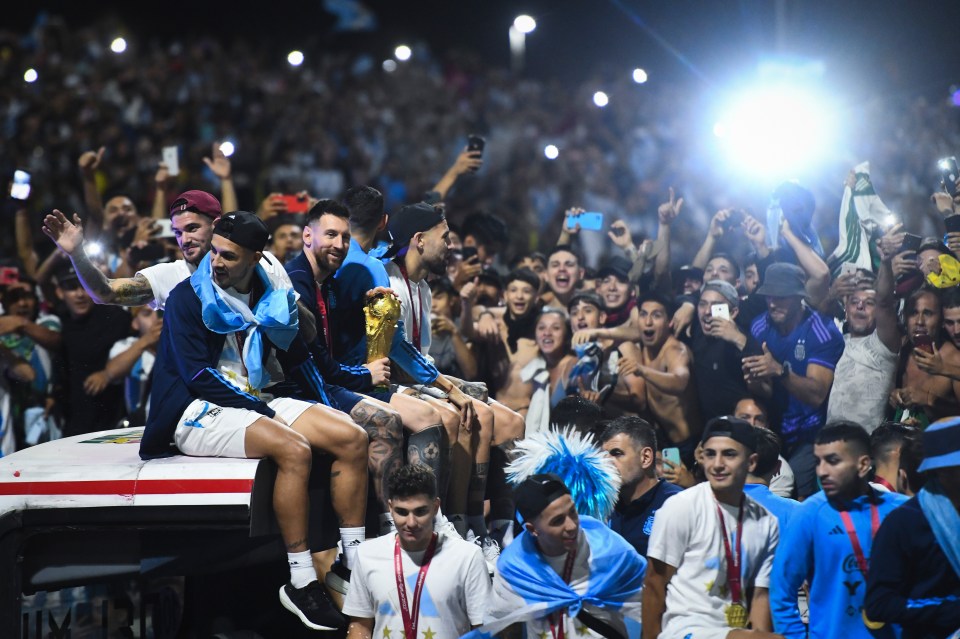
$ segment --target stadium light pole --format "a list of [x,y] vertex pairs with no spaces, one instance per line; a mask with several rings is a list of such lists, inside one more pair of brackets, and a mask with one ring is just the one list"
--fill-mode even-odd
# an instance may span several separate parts
[[509,38],[511,53],[512,68],[514,72],[522,72],[525,65],[525,45],[526,35],[535,30],[536,26],[536,22],[530,15],[521,15],[516,17],[509,29]]

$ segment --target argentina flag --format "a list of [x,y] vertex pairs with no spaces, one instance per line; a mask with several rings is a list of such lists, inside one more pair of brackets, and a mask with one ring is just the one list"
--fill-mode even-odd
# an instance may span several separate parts
[[[491,600],[483,626],[465,635],[463,639],[488,639],[512,625],[541,620],[556,611],[566,610],[570,618],[576,617],[585,605],[590,606],[590,614],[613,626],[618,626],[626,638],[622,617],[640,620],[641,591],[647,562],[621,537],[599,521],[588,516],[581,516],[576,566],[573,573],[572,586],[567,584],[538,550],[534,537],[525,531],[503,550],[498,561]],[[582,575],[587,572],[586,588],[582,588]],[[581,566],[580,557],[587,558],[587,564]]]

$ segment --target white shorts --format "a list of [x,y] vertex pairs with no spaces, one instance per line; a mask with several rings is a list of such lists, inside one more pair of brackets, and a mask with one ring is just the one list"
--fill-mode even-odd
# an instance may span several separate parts
[[[218,406],[200,399],[196,399],[188,405],[176,427],[174,438],[177,447],[184,455],[204,457],[246,458],[245,449],[245,429],[265,415],[245,409]],[[293,424],[313,403],[284,397],[269,400],[268,406],[288,424]]]

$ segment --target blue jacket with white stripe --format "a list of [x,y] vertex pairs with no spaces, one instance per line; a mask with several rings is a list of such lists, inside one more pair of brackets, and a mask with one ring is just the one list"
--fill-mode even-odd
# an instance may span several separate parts
[[[149,459],[177,454],[174,442],[174,432],[185,410],[194,399],[202,399],[218,406],[248,409],[272,418],[276,413],[261,399],[242,391],[225,379],[217,368],[227,336],[209,330],[203,323],[200,300],[188,279],[176,286],[167,298],[162,330],[153,371],[151,406],[140,448],[141,459]],[[307,397],[326,403],[323,381],[305,343],[298,335],[286,351],[277,348],[264,336],[264,358],[272,351],[276,354],[286,376],[296,382]],[[251,296],[251,304],[263,293],[255,289]]]

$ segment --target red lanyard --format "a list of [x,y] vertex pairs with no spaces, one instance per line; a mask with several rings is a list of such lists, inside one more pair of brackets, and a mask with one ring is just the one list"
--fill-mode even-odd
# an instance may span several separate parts
[[[412,331],[412,343],[418,352],[422,352],[421,347],[420,315],[423,309],[423,305],[420,288],[418,282],[418,308],[412,308],[411,307]],[[396,263],[402,275],[404,281],[408,289],[412,307],[413,303],[413,299],[412,290],[405,266],[401,261],[397,261]]]
[[892,493],[896,493],[898,492],[894,486],[884,478],[876,474],[873,481],[883,486],[888,489]]
[[316,295],[318,308],[324,339],[325,342],[329,351],[332,352],[332,337],[330,334],[328,323],[328,319],[326,306],[321,285],[315,282],[316,288]]
[[[550,615],[549,620],[550,628],[553,639],[564,639],[565,635],[564,628],[563,611],[559,611]],[[567,555],[563,571],[562,578],[565,583],[569,584],[572,576],[572,572],[576,556],[576,549],[572,549]]]
[[394,561],[395,573],[402,618],[404,626],[405,639],[416,639],[419,619],[420,602],[426,576],[436,548],[438,537],[437,533],[433,533],[429,544],[426,550],[414,589],[412,604],[412,610],[408,607],[407,590],[403,574],[401,548],[398,533],[395,543]]
[[[866,579],[868,569],[868,563],[858,538],[856,530],[851,517],[848,511],[840,511],[840,515],[851,543],[859,569]],[[871,543],[880,526],[880,519],[877,505],[871,500],[870,506],[871,510]]]
[[725,524],[725,517],[718,502],[717,509],[723,540],[726,560],[727,580],[733,604],[742,604],[741,569],[742,552],[741,548],[744,507],[744,496],[741,497],[737,521],[736,540],[736,554],[732,554]]

